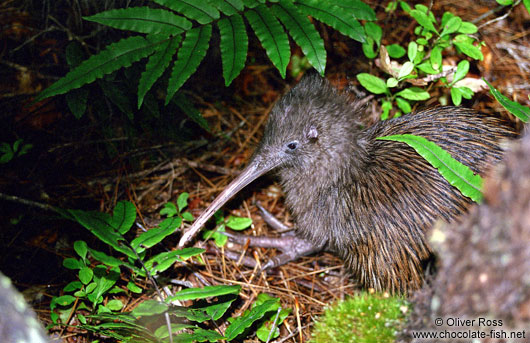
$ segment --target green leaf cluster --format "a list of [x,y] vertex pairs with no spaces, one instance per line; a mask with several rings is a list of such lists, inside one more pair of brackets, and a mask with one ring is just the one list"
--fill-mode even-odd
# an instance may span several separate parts
[[[452,49],[472,59],[483,60],[480,44],[472,35],[477,32],[477,27],[473,24],[465,21],[450,12],[445,12],[439,22],[427,7],[421,4],[416,4],[413,9],[404,1],[398,1],[402,10],[419,24],[414,28],[415,37],[405,46],[396,43],[379,47],[378,51],[371,50],[368,54],[365,48],[365,55],[370,58],[374,58],[379,54],[380,68],[389,76],[385,79],[366,73],[359,74],[357,78],[363,87],[373,94],[384,95],[381,99],[382,111],[381,119],[387,119],[393,111],[394,118],[412,111],[412,102],[427,100],[430,96],[426,86],[434,82],[440,81],[442,86],[450,88],[451,98],[455,105],[460,105],[463,98],[468,99],[472,98],[473,92],[469,87],[459,86],[457,82],[465,78],[469,70],[469,60],[463,59],[459,62],[457,67],[448,71],[443,65],[443,53]],[[371,37],[380,37],[379,30],[371,30]],[[390,59],[407,59],[400,64]],[[397,10],[397,4],[391,10]],[[367,22],[365,28],[370,27]]]
[[[175,317],[180,318],[182,323],[185,319],[190,323],[185,326],[180,325],[174,327],[177,342],[205,342],[230,341],[247,334],[250,327],[255,324],[258,328],[256,334],[260,340],[267,341],[267,337],[274,338],[279,335],[278,326],[291,311],[281,308],[279,299],[271,297],[266,294],[259,294],[251,309],[246,311],[240,316],[227,319],[229,323],[223,334],[215,330],[202,328],[197,324],[219,320],[225,316],[232,303],[236,300],[241,287],[237,285],[218,285],[199,288],[190,288],[180,291],[169,297],[163,302],[152,300],[144,301],[131,312],[131,316],[137,319],[168,313]],[[185,307],[170,305],[174,300],[193,300],[194,304],[189,307]],[[168,335],[163,326],[154,332],[157,339],[166,341]],[[188,329],[186,333],[178,332],[185,328]]]
[[[83,241],[75,241],[74,249],[79,258],[68,257],[64,259],[63,264],[66,268],[78,271],[78,281],[71,282],[63,290],[65,295],[53,298],[50,306],[52,311],[51,318],[55,324],[61,316],[64,321],[73,311],[81,309],[88,310],[92,314],[113,313],[122,309],[123,305],[118,299],[112,299],[104,303],[105,296],[125,291],[116,284],[120,280],[121,267],[125,267],[132,273],[133,277],[126,286],[128,290],[134,293],[141,293],[142,289],[134,280],[147,277],[147,273],[154,276],[170,268],[173,264],[201,254],[205,249],[191,248],[159,253],[152,256],[147,256],[147,250],[157,244],[180,227],[183,221],[193,221],[193,216],[186,211],[188,194],[183,192],[177,200],[177,206],[168,203],[161,212],[168,217],[155,228],[145,231],[129,242],[124,236],[129,232],[136,220],[136,209],[132,203],[124,201],[118,202],[115,207],[112,215],[98,212],[75,210],[60,210],[62,215],[79,223],[116,252],[122,255],[121,259],[91,248]],[[88,324],[85,316],[79,314],[81,323]],[[88,256],[100,263],[94,266]],[[137,266],[138,261],[142,267]]]
[[230,215],[226,219],[222,215],[222,211],[220,210],[213,215],[216,225],[215,229],[209,230],[204,231],[203,236],[204,240],[214,239],[215,244],[219,247],[223,246],[227,243],[228,237],[222,233],[226,231],[226,226],[233,230],[240,231],[244,230],[251,226],[253,220],[249,218],[244,218]]
[[315,321],[312,333],[311,343],[348,342],[371,342],[390,343],[395,341],[396,335],[403,327],[406,321],[410,305],[402,297],[390,297],[376,293],[372,294],[364,292],[360,294],[342,301],[339,301],[326,308],[324,313]]
[[[248,44],[247,22],[254,32],[272,63],[284,78],[291,54],[289,36],[299,45],[311,65],[323,75],[326,62],[326,53],[323,40],[308,16],[329,25],[350,38],[367,44],[372,40],[379,44],[382,30],[371,22],[376,19],[374,11],[360,0],[347,0],[339,2],[328,0],[210,0],[201,2],[201,6],[190,0],[153,0],[153,7],[143,6],[109,10],[83,19],[104,25],[141,34],[129,37],[108,45],[103,51],[84,60],[72,59],[72,71],[38,95],[36,101],[52,96],[66,93],[143,59],[147,60],[144,71],[139,79],[137,108],[141,107],[148,92],[166,71],[169,75],[166,98],[166,105],[171,101],[177,91],[197,69],[209,49],[213,29],[216,25],[220,33],[220,51],[225,82],[228,86],[239,74],[246,63]],[[78,94],[68,101],[72,112],[80,117],[86,108],[86,94]],[[364,28],[359,20],[368,21]]]
[[6,142],[0,142],[0,164],[5,164],[17,157],[24,155],[32,149],[33,145],[31,144],[23,144],[23,138],[18,139],[11,145]]
[[[198,257],[205,250],[194,247],[148,255],[148,251],[181,226],[184,221],[193,221],[193,216],[187,210],[189,194],[184,191],[177,199],[176,203],[167,203],[159,213],[166,217],[157,227],[144,231],[131,240],[127,238],[136,219],[136,209],[132,203],[123,201],[117,203],[112,214],[77,210],[57,210],[64,216],[79,223],[122,257],[115,257],[91,248],[83,241],[76,241],[73,248],[78,257],[66,257],[62,263],[66,268],[77,271],[78,279],[64,287],[62,296],[54,297],[51,302],[51,317],[54,324],[64,323],[75,314],[81,324],[79,328],[125,342],[176,342],[230,341],[250,334],[250,327],[256,324],[256,334],[262,341],[279,336],[278,326],[291,311],[281,308],[279,300],[264,294],[259,295],[252,308],[236,318],[228,318],[229,324],[223,334],[211,329],[205,329],[205,325],[226,316],[231,305],[237,298],[241,287],[237,285],[222,285],[184,289],[166,298],[164,302],[153,300],[144,301],[130,313],[122,312],[124,304],[112,295],[129,291],[128,296],[143,293],[147,279],[154,283],[154,277],[176,264],[192,257]],[[222,224],[236,230],[242,230],[251,225],[251,219],[230,216],[226,219],[220,217]],[[167,316],[178,319],[170,325],[157,324],[155,328],[148,329],[144,323],[163,323],[159,316]],[[177,301],[185,301],[194,300],[193,306],[186,307],[171,305]],[[130,279],[122,285],[122,267],[129,271]],[[182,329],[189,329],[183,334]],[[170,340],[169,331],[173,334]]]

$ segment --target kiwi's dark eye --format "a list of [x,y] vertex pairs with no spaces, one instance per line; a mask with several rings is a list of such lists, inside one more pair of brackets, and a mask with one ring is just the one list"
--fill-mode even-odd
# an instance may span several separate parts
[[287,144],[287,147],[291,150],[296,150],[296,149],[298,145],[299,144],[295,141],[293,142],[291,142]]

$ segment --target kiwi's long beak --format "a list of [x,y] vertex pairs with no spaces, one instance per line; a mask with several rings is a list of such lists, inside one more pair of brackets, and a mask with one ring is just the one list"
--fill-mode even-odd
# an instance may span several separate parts
[[279,162],[276,162],[271,159],[266,159],[262,158],[257,154],[250,163],[217,197],[211,204],[195,221],[188,231],[184,233],[179,242],[178,247],[181,248],[187,244],[197,233],[202,226],[206,223],[211,216],[229,200],[242,189],[256,179],[277,166]]

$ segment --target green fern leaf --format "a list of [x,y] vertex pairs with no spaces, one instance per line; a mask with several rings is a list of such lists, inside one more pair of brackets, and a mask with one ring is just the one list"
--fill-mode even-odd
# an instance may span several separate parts
[[332,27],[343,34],[362,43],[366,42],[366,35],[362,26],[358,20],[354,19],[353,11],[346,7],[339,8],[339,7],[325,1],[319,0],[296,0],[296,6],[316,19]]
[[315,28],[306,16],[299,11],[292,3],[286,0],[280,0],[278,4],[274,4],[271,8],[276,16],[288,30],[293,39],[301,48],[311,65],[317,69],[322,76],[325,70],[326,56],[326,51],[324,47],[324,42]]
[[247,19],[270,59],[279,71],[282,77],[285,78],[286,74],[286,69],[290,59],[290,49],[289,40],[287,35],[279,22],[265,5],[260,5],[254,9],[247,11],[245,15]]
[[[157,47],[157,51],[149,57],[145,70],[142,74],[139,82],[138,91],[138,110],[141,106],[144,98],[146,94],[156,81],[163,73],[168,66],[173,56],[177,50],[182,36],[177,36],[169,39],[165,38],[165,41],[165,42]],[[163,37],[158,36],[156,37],[148,37],[148,39],[156,39],[159,41],[164,39]]]
[[176,104],[176,106],[180,108],[188,117],[200,126],[207,131],[211,131],[210,130],[208,123],[198,110],[194,107],[182,93],[178,93],[175,97],[172,102]]
[[220,11],[226,15],[229,16],[236,14],[239,11],[243,11],[244,7],[243,1],[239,0],[207,0],[211,3],[210,4],[217,8]]
[[457,188],[461,193],[476,202],[480,202],[483,196],[481,190],[483,181],[480,175],[475,175],[470,168],[454,159],[448,152],[439,147],[439,146],[423,137],[407,134],[402,135],[394,135],[383,137],[378,137],[379,140],[389,140],[403,142],[414,148],[419,155],[420,155],[434,167],[438,169],[439,173],[453,186]]
[[126,67],[139,60],[152,54],[157,45],[152,43],[140,36],[134,36],[109,45],[100,53],[91,57],[84,61],[76,68],[69,72],[67,75],[56,82],[42,92],[36,97],[35,101],[39,101],[48,97],[66,93],[70,90],[75,89],[92,82],[98,78],[115,71],[121,68]]
[[256,7],[263,3],[264,3],[264,1],[250,0],[243,0],[244,6],[251,9]]
[[247,55],[248,43],[248,38],[244,22],[240,15],[233,15],[233,16],[219,20],[218,25],[221,37],[220,46],[223,70],[223,74],[226,86],[230,85],[234,78],[238,76],[240,72],[244,67]]
[[353,11],[353,17],[358,20],[366,20],[373,21],[377,20],[375,12],[371,7],[364,3],[360,0],[343,0],[335,2],[335,5],[348,10],[348,12]]
[[163,9],[154,9],[147,7],[132,7],[124,9],[115,9],[99,13],[95,15],[83,18],[84,19],[119,29],[151,34],[175,35],[188,30],[192,27],[192,23],[186,19],[171,12]]
[[212,25],[205,25],[193,29],[187,32],[181,47],[178,52],[177,59],[172,70],[168,85],[167,94],[165,104],[167,105],[175,93],[195,71],[205,56],[209,46],[209,42],[212,31]]
[[105,80],[98,80],[97,83],[103,92],[105,98],[111,101],[122,113],[126,115],[128,119],[132,121],[134,118],[134,113],[133,109],[134,107],[132,103],[126,88],[121,84]]
[[195,20],[201,24],[207,24],[215,20],[221,18],[218,10],[205,1],[187,0],[153,0],[154,2],[166,7],[172,10],[182,14],[191,19]]

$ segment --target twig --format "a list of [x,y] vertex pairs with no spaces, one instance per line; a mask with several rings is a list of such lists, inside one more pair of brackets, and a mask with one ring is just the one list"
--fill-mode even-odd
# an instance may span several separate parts
[[36,201],[26,199],[15,196],[2,193],[0,193],[0,199],[8,200],[9,201],[19,203],[28,206],[35,207],[49,211],[53,211],[57,212],[58,208],[48,204],[36,202]]
[[[282,343],[295,336],[299,333],[298,332],[299,328],[296,328],[292,333],[285,337],[281,339],[274,342],[275,343]],[[303,325],[305,326],[300,327],[300,329],[304,329],[308,327],[308,325]]]
[[[505,14],[501,16],[491,20],[479,26],[478,27],[479,30],[484,27],[491,24],[504,19],[510,15],[514,7],[518,5],[521,1],[522,0],[517,0],[509,9]],[[503,7],[505,7],[504,5]]]

